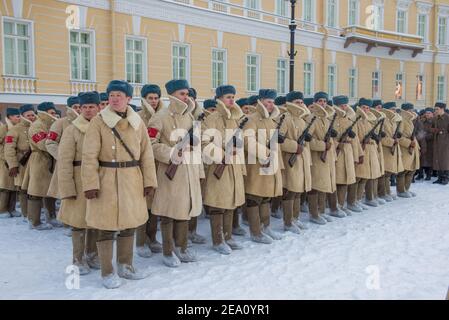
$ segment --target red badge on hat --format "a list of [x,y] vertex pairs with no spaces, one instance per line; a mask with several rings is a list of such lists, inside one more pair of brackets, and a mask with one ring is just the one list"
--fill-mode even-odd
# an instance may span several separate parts
[[148,134],[150,138],[155,138],[157,136],[158,132],[159,132],[157,128],[148,128]]
[[5,139],[5,143],[13,143],[13,136],[6,136]]

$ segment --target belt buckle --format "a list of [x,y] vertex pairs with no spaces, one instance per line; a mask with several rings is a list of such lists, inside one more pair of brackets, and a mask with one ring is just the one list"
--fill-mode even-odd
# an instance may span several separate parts
[[118,167],[121,168],[126,168],[126,162],[118,162]]

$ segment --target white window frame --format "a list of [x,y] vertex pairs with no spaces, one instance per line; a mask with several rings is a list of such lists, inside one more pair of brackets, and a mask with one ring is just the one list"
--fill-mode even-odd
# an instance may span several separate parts
[[[2,56],[2,60],[3,74],[6,76],[16,77],[33,78],[35,77],[35,45],[34,38],[35,40],[34,31],[34,21],[30,20],[14,18],[3,16],[1,18],[1,30],[2,30],[1,34]],[[29,75],[24,76],[16,74],[6,74],[6,68],[5,41],[4,22],[21,23],[29,25],[29,32],[30,38],[29,36],[30,41],[29,46],[30,46],[29,51]]]
[[[418,99],[417,94],[417,92],[416,92],[415,91],[417,101],[425,101],[426,95],[426,79],[424,74],[422,73],[418,73],[416,77],[416,81],[419,81],[418,80],[419,75],[420,76],[422,76],[422,99]],[[416,85],[417,87],[418,83],[418,82],[417,82]],[[416,87],[415,86],[415,90],[416,91]]]
[[[445,102],[447,98],[447,80],[445,75],[441,75],[441,74],[437,76],[437,101],[440,102]],[[440,92],[440,78],[443,78],[442,88],[443,90],[444,91]],[[442,94],[442,97],[440,97],[440,94]]]
[[143,55],[142,60],[142,83],[130,82],[132,83],[139,84],[143,84],[147,83],[148,80],[147,75],[148,64],[147,63],[147,38],[143,37],[136,36],[130,35],[125,35],[125,41],[124,45],[125,53],[125,78],[127,78],[127,43],[126,45],[127,40],[134,40],[132,41],[138,40],[143,42],[142,45],[143,52],[142,55]]
[[[382,74],[380,70],[376,70],[372,72],[371,85],[371,94],[373,99],[380,99],[382,95]],[[377,95],[374,95],[374,90],[373,92],[374,84],[374,73],[377,73],[378,75],[378,90]]]
[[[337,85],[338,79],[338,68],[336,64],[329,64],[327,68],[327,85],[329,97],[331,98],[336,95],[337,95],[338,83]],[[330,68],[334,68],[334,70],[332,88],[329,86],[331,85],[330,80],[330,72],[329,74]]]
[[[398,9],[396,11],[396,32],[405,34],[408,33],[408,10]],[[404,15],[404,22],[403,29],[405,30],[401,31],[398,29],[400,29],[399,20],[399,13],[403,13]]]
[[[229,0],[215,0],[216,2],[209,1],[208,4],[209,9],[219,12],[223,12],[230,13],[230,6],[227,4],[229,4]],[[218,2],[222,2],[223,8],[224,6],[226,10],[225,11],[221,10],[216,9],[218,8],[216,7],[220,5],[221,4],[217,3]]]
[[316,21],[316,0],[310,0],[311,1],[311,20],[306,20],[305,9],[305,2],[309,0],[302,0],[302,20],[306,22],[313,23],[317,22]]
[[[276,82],[278,94],[282,94],[283,95],[288,93],[289,91],[289,60],[284,58],[278,58],[276,61]],[[285,76],[283,80],[284,84],[285,91],[280,90],[279,85],[280,84],[279,73],[281,69],[279,67],[279,63],[280,61],[284,61],[285,63]]]
[[[245,17],[247,17],[253,19],[259,19],[259,21],[262,17],[262,14],[258,11],[262,11],[262,0],[256,0],[257,2],[257,8],[250,8],[249,5],[249,1],[251,0],[245,0],[244,2],[244,6],[245,8],[244,13]],[[253,17],[249,15],[250,10],[251,12],[252,10],[257,17]]]
[[[348,0],[348,26],[355,25],[359,25],[360,23],[360,1],[358,0]],[[354,23],[351,23],[350,19],[351,15],[351,4],[352,2],[356,3],[356,6],[355,19]]]
[[227,60],[228,62],[227,55],[227,50],[222,48],[212,48],[211,51],[211,87],[216,90],[216,86],[214,86],[214,64],[215,60],[213,58],[213,52],[215,51],[219,51],[223,52],[223,59],[224,57],[223,66],[223,84],[226,84],[227,82]]
[[[315,82],[314,84],[315,78],[315,66],[313,62],[311,61],[305,61],[303,65],[303,82],[304,94],[306,97],[310,97],[313,96],[315,89]],[[310,88],[310,92],[309,94],[306,90],[306,85],[305,78],[306,80],[305,73],[306,73],[305,68],[306,64],[310,64],[311,68],[311,79]]]
[[[372,17],[373,21],[373,30],[380,31],[384,29],[384,23],[385,13],[384,6],[385,5],[376,3],[372,5],[373,11]],[[377,14],[378,12],[380,15],[379,17]]]
[[[448,18],[444,16],[438,16],[437,31],[437,42],[438,46],[447,46],[448,44],[448,38],[447,40],[448,34]],[[440,19],[444,19],[445,23],[445,37],[443,37],[444,43],[440,43],[441,34],[440,33]]]
[[[354,67],[353,67],[348,70],[348,95],[349,99],[356,99],[358,96],[358,69]],[[354,94],[355,95],[351,96],[351,79],[354,78]],[[351,73],[353,71],[354,71],[354,75],[353,77]]]
[[424,16],[426,20],[425,22],[424,29],[424,33],[423,40],[426,44],[429,40],[429,16],[428,14],[418,13],[417,16],[417,35],[419,35],[419,18],[420,16]]
[[[259,91],[260,87],[260,76],[261,72],[260,68],[261,64],[261,55],[256,53],[247,53],[245,56],[245,83],[246,91],[249,93],[256,93]],[[255,90],[250,90],[248,80],[248,58],[249,56],[253,56],[257,57],[256,74],[256,86]]]
[[171,49],[171,61],[172,77],[175,78],[174,76],[173,61],[174,58],[173,53],[173,47],[176,46],[181,46],[186,47],[187,50],[186,51],[187,55],[186,60],[186,79],[189,83],[190,82],[191,70],[191,50],[190,45],[185,43],[179,42],[172,42]]
[[395,87],[398,81],[398,77],[399,75],[401,76],[402,94],[400,98],[397,98],[395,95],[395,100],[404,101],[406,100],[406,76],[404,72],[399,72],[395,74]]
[[[339,26],[339,1],[337,0],[326,0],[326,26],[332,28],[338,28]],[[333,1],[335,5],[335,8],[334,25],[330,25],[329,22],[330,17],[329,12],[330,1]]]
[[[288,24],[290,22],[291,10],[290,2],[286,0],[275,0],[275,14],[279,16],[281,16],[284,18],[278,17],[275,18],[276,22],[284,25]],[[280,2],[283,3],[286,7],[286,13],[287,14],[283,15],[279,12],[279,7],[278,3]]]
[[[95,30],[93,29],[69,29],[69,39],[69,52],[70,74],[70,80],[74,82],[96,82],[96,37]],[[71,45],[70,34],[71,32],[88,33],[90,33],[91,39],[91,65],[92,68],[91,73],[91,80],[77,79],[72,78],[72,73],[71,52]]]

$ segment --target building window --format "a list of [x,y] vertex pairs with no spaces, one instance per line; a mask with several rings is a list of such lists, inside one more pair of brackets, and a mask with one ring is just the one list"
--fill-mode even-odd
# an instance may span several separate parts
[[93,36],[93,32],[89,31],[70,31],[70,46],[71,68],[71,79],[75,80],[94,81],[93,71],[94,47],[93,48],[94,41]]
[[287,17],[288,15],[288,6],[289,2],[285,0],[276,0],[276,8],[275,13],[278,15]]
[[286,59],[278,59],[277,62],[277,90],[279,94],[286,94],[287,92],[287,78],[288,80],[287,74],[288,76],[287,66],[288,64]]
[[403,100],[405,95],[404,93],[405,87],[404,81],[405,78],[403,73],[398,73],[397,75],[396,73],[395,88],[395,99],[398,100]]
[[422,37],[424,40],[424,42],[427,42],[427,15],[423,14],[419,14],[418,16],[417,35]]
[[350,99],[354,99],[357,98],[357,71],[355,68],[351,68],[350,70],[349,68],[349,90],[348,95]]
[[307,96],[312,96],[314,90],[313,85],[313,64],[311,63],[304,63],[304,95]]
[[226,50],[217,49],[213,49],[212,52],[212,88],[217,88],[217,87],[226,83],[226,72],[227,68],[226,63]]
[[397,12],[397,16],[396,31],[399,33],[406,33],[407,31],[407,12],[403,10],[398,10]]
[[381,5],[377,4],[372,6],[372,28],[375,30],[381,30],[383,29],[384,11],[384,7]]
[[447,18],[443,17],[439,17],[438,20],[438,45],[446,45],[447,43]]
[[[249,9],[257,10],[261,10],[260,4],[260,0],[246,0],[246,7]],[[260,13],[256,11],[246,10],[246,16],[252,18],[256,19],[260,19]]]
[[441,102],[444,102],[446,99],[446,81],[445,76],[438,76],[437,81],[437,100]]
[[184,79],[188,80],[189,74],[189,48],[187,45],[179,44],[173,44],[172,51],[172,57],[173,79]]
[[417,79],[416,90],[416,100],[424,100],[425,94],[425,80],[423,75],[419,74],[416,79]]
[[247,72],[247,91],[250,92],[255,92],[259,90],[259,55],[249,54],[247,56],[246,66]]
[[337,27],[337,0],[327,0],[327,26],[332,27]]
[[133,83],[141,84],[146,82],[145,75],[146,65],[145,61],[146,57],[146,42],[142,39],[126,37],[126,69],[127,81]]
[[349,0],[348,7],[349,11],[348,18],[348,25],[350,26],[359,24],[359,0]]
[[372,73],[372,98],[380,98],[381,94],[381,89],[380,91],[381,85],[380,71],[376,71]]
[[331,97],[335,96],[336,92],[337,76],[337,69],[335,65],[329,65],[328,68],[328,91],[329,97]]
[[32,76],[32,32],[31,23],[8,20],[4,20],[3,26],[4,50],[5,57],[4,58],[4,72],[6,75],[25,76]]
[[303,0],[303,20],[307,22],[315,22],[315,12],[314,14],[315,8],[314,9],[315,4],[315,0]]

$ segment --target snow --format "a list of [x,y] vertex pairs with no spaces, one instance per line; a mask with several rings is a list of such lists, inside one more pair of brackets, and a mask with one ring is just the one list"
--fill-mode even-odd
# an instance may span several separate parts
[[[178,269],[169,269],[163,265],[161,253],[147,259],[134,256],[135,266],[151,268],[152,274],[149,278],[138,281],[127,281],[123,287],[113,290],[103,289],[98,270],[81,277],[79,289],[66,286],[66,279],[71,276],[65,272],[71,261],[71,239],[63,235],[63,230],[38,231],[30,230],[21,218],[0,219],[0,299],[216,299],[445,299],[449,283],[449,191],[447,187],[420,182],[412,185],[418,196],[412,199],[403,199],[342,219],[336,219],[324,226],[310,225],[301,235],[285,234],[283,239],[270,245],[255,244],[247,237],[234,237],[244,245],[244,250],[235,251],[229,256],[222,256],[211,249],[209,221],[203,218],[199,220],[199,233],[208,237],[208,244],[194,246],[200,257],[200,262],[181,265]],[[281,220],[272,218],[273,230],[282,231]]]

